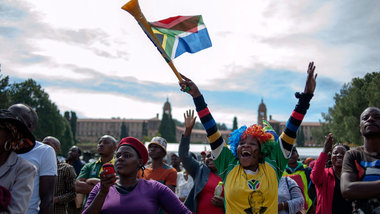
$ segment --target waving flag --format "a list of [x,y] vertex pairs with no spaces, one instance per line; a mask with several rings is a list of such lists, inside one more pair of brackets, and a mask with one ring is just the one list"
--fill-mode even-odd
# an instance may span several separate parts
[[202,15],[196,16],[179,16],[173,17],[163,20],[149,23],[153,32],[161,44],[162,47],[170,58],[173,59],[181,55],[186,52],[193,53],[197,52],[201,50],[212,46],[207,30],[203,22]]

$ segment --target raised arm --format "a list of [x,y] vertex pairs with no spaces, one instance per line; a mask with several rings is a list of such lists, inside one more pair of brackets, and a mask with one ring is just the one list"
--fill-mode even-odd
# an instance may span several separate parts
[[[216,123],[210,112],[204,99],[198,88],[195,83],[188,78],[183,75],[181,75],[184,80],[182,84],[180,82],[181,90],[189,94],[193,97],[194,105],[195,103],[196,110],[203,126],[207,133],[207,137],[210,143],[211,148],[215,159],[218,157],[222,149],[224,141],[221,134],[217,128]],[[191,89],[185,91],[186,86]]]
[[317,160],[315,165],[312,170],[311,176],[310,177],[314,184],[320,186],[325,180],[327,183],[327,171],[325,171],[325,166],[328,159],[328,154],[332,149],[333,141],[333,137],[331,133],[330,132],[328,136],[325,136],[325,139],[324,148]]
[[191,111],[189,110],[184,113],[185,127],[185,132],[182,137],[179,146],[179,156],[182,162],[184,167],[187,171],[192,177],[195,177],[196,172],[200,165],[198,161],[192,158],[191,154],[189,152],[190,137],[192,129],[195,123],[196,117],[194,117],[194,110]]
[[287,122],[286,127],[284,131],[280,137],[284,155],[287,159],[288,158],[292,149],[293,145],[295,141],[296,135],[298,129],[301,124],[306,112],[310,105],[309,103],[312,97],[315,90],[317,74],[314,74],[315,69],[314,62],[310,62],[308,67],[307,74],[308,74],[305,86],[304,93],[296,93],[296,96],[299,100],[296,106]]

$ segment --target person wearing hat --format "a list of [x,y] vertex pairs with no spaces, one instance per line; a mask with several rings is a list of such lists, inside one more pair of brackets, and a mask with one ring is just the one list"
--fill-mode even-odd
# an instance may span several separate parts
[[[249,127],[243,126],[231,133],[227,146],[218,129],[215,121],[207,105],[203,96],[194,82],[190,79],[181,74],[183,81],[179,83],[182,91],[188,93],[193,99],[200,120],[206,132],[212,150],[212,154],[216,168],[223,181],[225,201],[226,213],[277,213],[280,208],[277,203],[278,195],[278,185],[284,169],[295,141],[296,133],[310,105],[310,101],[313,96],[316,85],[316,76],[314,63],[310,61],[307,72],[308,75],[303,93],[296,93],[296,96],[299,100],[289,119],[283,132],[278,136],[267,121],[263,121],[264,127],[254,124]],[[280,206],[286,208],[286,203]],[[266,84],[270,84],[270,80],[267,80]]]
[[152,159],[152,163],[145,167],[144,173],[139,172],[138,177],[148,180],[155,180],[167,186],[174,192],[176,187],[177,177],[177,171],[172,167],[164,163],[163,160],[166,155],[167,142],[164,138],[160,137],[153,137],[151,141],[148,146],[149,155]]
[[11,213],[26,213],[28,209],[29,201],[32,195],[34,178],[37,169],[29,162],[18,156],[17,154],[25,153],[31,150],[35,144],[35,138],[27,128],[21,118],[18,117],[7,110],[0,110],[0,212],[4,211]]
[[93,189],[90,194],[85,207],[84,214],[89,213],[105,213],[118,214],[116,213],[138,214],[142,213],[147,214],[156,214],[161,207],[168,213],[179,214],[184,213],[189,214],[190,212],[179,200],[173,192],[166,186],[154,180],[137,179],[137,174],[140,170],[144,171],[144,166],[148,160],[148,152],[144,145],[137,139],[132,137],[126,137],[121,140],[116,151],[115,167],[118,178],[115,173],[107,174],[103,171],[100,175],[100,181]]
[[[18,155],[22,158],[32,163],[36,167],[37,171],[35,176],[32,196],[29,202],[28,210],[27,214],[49,214],[54,212],[54,201],[53,203],[55,185],[57,176],[57,165],[56,156],[53,148],[38,141],[35,141],[34,147],[28,152]],[[20,104],[15,104],[9,107],[8,110],[22,119],[22,120],[30,132],[33,133],[37,129],[38,121],[38,116],[34,109],[27,105],[19,103]]]

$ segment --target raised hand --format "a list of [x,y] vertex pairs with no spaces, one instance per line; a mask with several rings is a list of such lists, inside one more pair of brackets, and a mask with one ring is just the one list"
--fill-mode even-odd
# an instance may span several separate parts
[[190,136],[193,126],[194,128],[195,121],[197,117],[195,116],[194,118],[194,110],[188,110],[184,113],[185,127],[185,131],[184,135],[186,136]]
[[317,74],[314,75],[315,68],[314,63],[315,62],[310,62],[308,68],[307,72],[308,74],[305,86],[304,93],[311,94],[313,94],[316,87],[316,82]]
[[329,133],[328,136],[325,136],[325,140],[323,152],[327,154],[328,153],[332,150],[333,141],[333,137],[332,133]]
[[[184,81],[182,83],[180,82],[179,84],[181,88],[181,91],[185,92],[189,94],[194,98],[201,96],[201,94],[198,88],[194,82],[193,81],[182,74],[181,73],[181,77],[182,77]],[[188,90],[187,88],[188,86]]]
[[100,173],[100,192],[105,193],[103,194],[108,194],[110,186],[114,185],[114,184],[117,179],[117,177],[115,173],[111,174],[106,174],[105,170]]
[[185,125],[185,129],[186,128],[192,129],[195,123],[196,117],[197,119],[196,115],[194,118],[194,110],[187,110],[185,114],[184,112]]

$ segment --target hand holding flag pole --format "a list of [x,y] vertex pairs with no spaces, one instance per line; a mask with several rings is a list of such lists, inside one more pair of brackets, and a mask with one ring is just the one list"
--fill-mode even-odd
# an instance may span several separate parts
[[183,83],[183,80],[181,76],[174,65],[171,58],[167,55],[165,51],[161,45],[159,41],[153,32],[150,25],[146,19],[139,6],[138,1],[139,0],[131,0],[125,4],[122,8],[123,9],[130,13],[136,20],[142,29],[148,37],[153,43],[166,61],[180,82],[181,83]]

